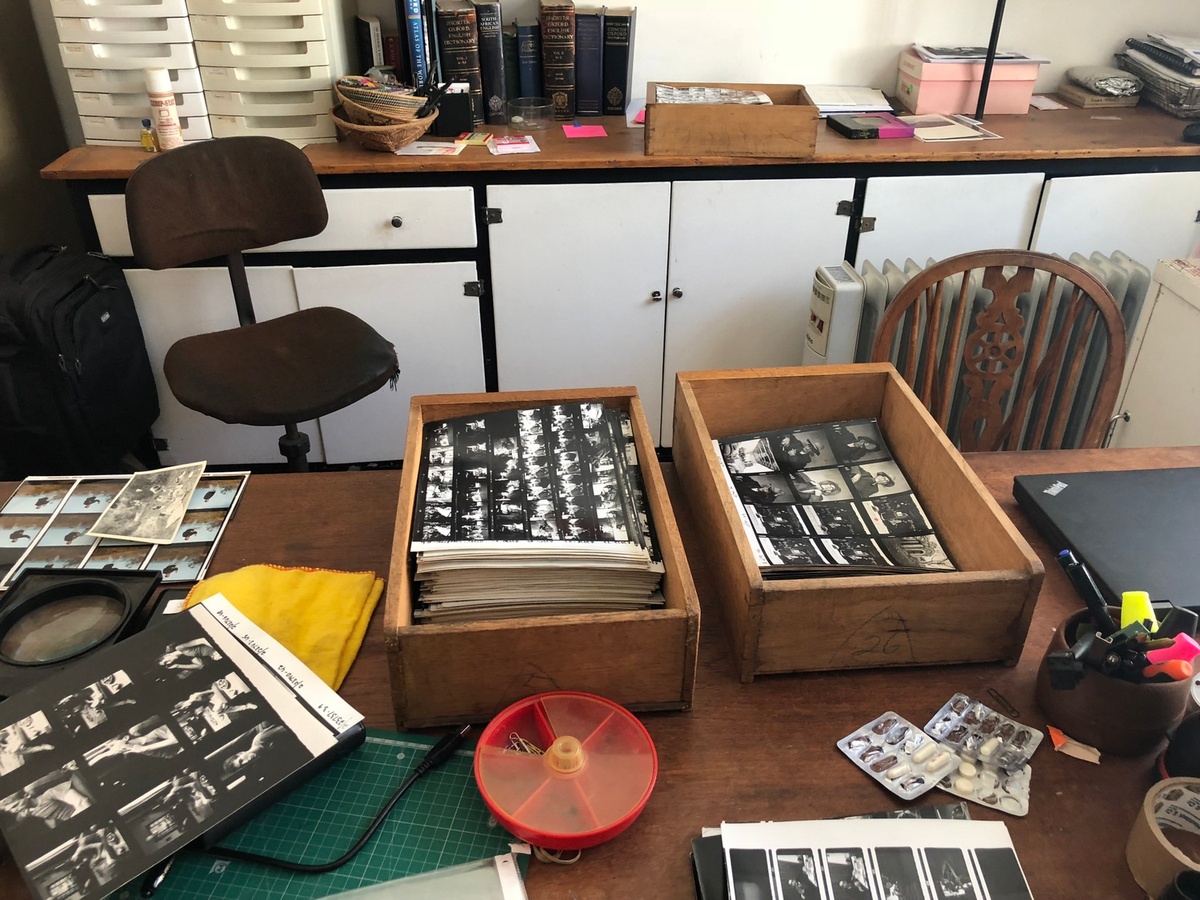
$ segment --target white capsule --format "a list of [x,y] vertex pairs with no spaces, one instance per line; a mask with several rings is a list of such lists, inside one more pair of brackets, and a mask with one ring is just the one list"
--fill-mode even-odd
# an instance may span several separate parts
[[896,780],[908,774],[911,770],[909,764],[901,762],[889,769],[886,773],[886,778],[890,780]]
[[949,758],[949,753],[945,751],[940,751],[931,757],[926,765],[926,770],[931,772],[940,769],[945,765]]
[[979,752],[981,758],[988,758],[992,756],[1000,746],[1000,739],[996,737],[992,737],[982,745]]
[[932,756],[936,749],[936,745],[931,741],[925,743],[912,754],[912,762],[919,765],[923,763]]

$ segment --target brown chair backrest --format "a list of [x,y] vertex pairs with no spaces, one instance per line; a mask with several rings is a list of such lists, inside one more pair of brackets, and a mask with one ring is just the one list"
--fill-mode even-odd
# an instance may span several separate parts
[[[1088,360],[1102,363],[1091,407],[1088,411],[1077,446],[1091,448],[1101,446],[1122,379],[1126,353],[1125,326],[1120,312],[1108,289],[1084,269],[1061,258],[1031,251],[988,250],[958,255],[930,266],[903,286],[880,320],[871,360],[893,362],[947,435],[963,450],[1061,449]],[[1026,317],[1030,296],[1045,297]]]
[[283,139],[261,136],[240,136],[193,143],[155,155],[139,166],[128,179],[125,196],[127,218],[134,257],[143,265],[156,271],[321,233],[329,218],[318,178],[303,151]]

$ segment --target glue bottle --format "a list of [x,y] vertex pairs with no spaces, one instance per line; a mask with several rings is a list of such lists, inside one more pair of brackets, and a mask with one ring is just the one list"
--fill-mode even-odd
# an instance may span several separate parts
[[160,150],[167,150],[182,146],[183,142],[180,122],[168,70],[164,68],[149,68],[144,70],[144,76],[151,109],[154,131]]
[[142,149],[148,152],[155,152],[158,148],[152,129],[152,123],[150,118],[145,118],[141,120],[142,127],[140,134],[140,142]]

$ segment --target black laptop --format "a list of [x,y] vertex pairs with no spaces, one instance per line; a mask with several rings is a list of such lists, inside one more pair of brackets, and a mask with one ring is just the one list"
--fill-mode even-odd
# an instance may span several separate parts
[[1179,606],[1200,607],[1200,468],[1166,469],[1094,472],[1015,476],[1012,495],[1056,552],[1070,548],[1088,566],[1109,603],[1119,606],[1122,591],[1144,590],[1155,603],[1169,601]]

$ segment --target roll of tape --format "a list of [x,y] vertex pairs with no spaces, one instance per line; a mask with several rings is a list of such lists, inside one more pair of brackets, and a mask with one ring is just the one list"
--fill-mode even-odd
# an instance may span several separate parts
[[1127,863],[1136,881],[1149,897],[1157,898],[1179,872],[1186,869],[1200,871],[1200,865],[1176,846],[1169,837],[1170,831],[1181,831],[1200,836],[1200,778],[1169,778],[1155,784],[1148,792],[1131,831],[1126,848]]

